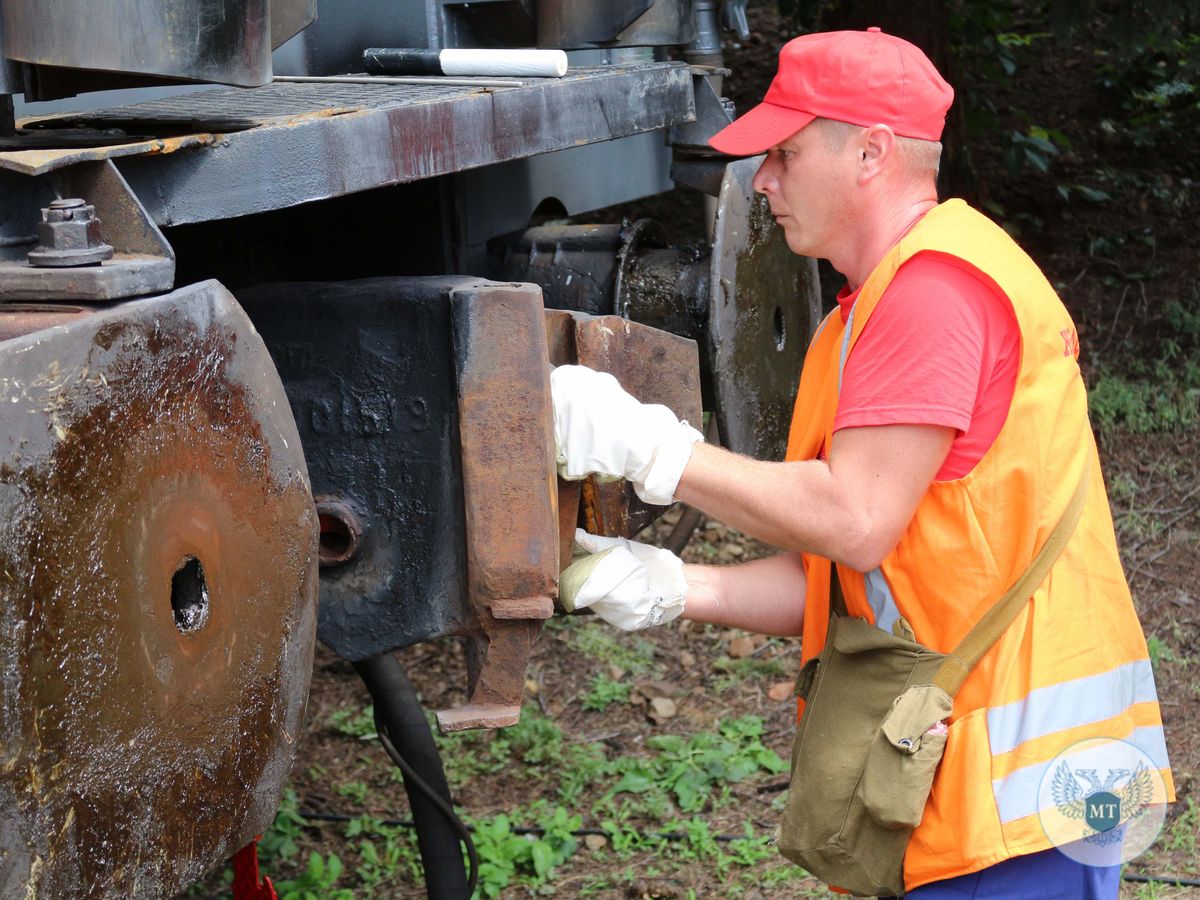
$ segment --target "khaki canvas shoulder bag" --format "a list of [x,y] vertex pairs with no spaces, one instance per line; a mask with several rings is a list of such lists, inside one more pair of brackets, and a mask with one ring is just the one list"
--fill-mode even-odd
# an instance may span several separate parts
[[792,748],[790,791],[780,830],[780,853],[827,883],[863,896],[903,894],[903,858],[912,831],[919,823],[948,737],[944,722],[953,709],[953,697],[973,667],[1009,626],[1045,578],[1075,529],[1087,494],[1087,469],[1063,516],[1025,572],[985,614],[952,652],[943,655],[916,642],[905,620],[898,621],[894,634],[846,614],[836,573],[831,573],[831,615],[825,650],[801,669],[796,692],[807,701]]

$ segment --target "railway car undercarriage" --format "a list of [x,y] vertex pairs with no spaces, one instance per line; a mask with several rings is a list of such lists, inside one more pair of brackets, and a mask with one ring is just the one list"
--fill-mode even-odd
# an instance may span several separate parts
[[[645,61],[574,68],[567,76],[482,84],[265,83],[15,123],[0,136],[0,811],[0,892],[5,896],[165,896],[186,887],[271,824],[299,739],[316,638],[356,665],[375,699],[388,752],[427,759],[417,776],[449,801],[435,752],[430,762],[392,650],[449,635],[462,637],[471,673],[462,705],[437,713],[442,729],[502,727],[518,717],[529,651],[555,606],[558,574],[577,523],[602,533],[633,535],[655,516],[625,485],[556,480],[548,367],[574,361],[612,372],[634,393],[698,422],[707,409],[727,446],[761,456],[780,455],[801,355],[818,310],[815,265],[792,257],[749,185],[755,161],[730,162],[702,152],[703,137],[728,119],[709,67]],[[566,216],[665,190],[678,180],[708,192],[716,209],[709,248],[672,247],[653,224],[529,224],[548,207]],[[436,801],[413,799],[428,869],[458,843]],[[462,896],[465,878],[452,871],[429,889],[434,896]]]

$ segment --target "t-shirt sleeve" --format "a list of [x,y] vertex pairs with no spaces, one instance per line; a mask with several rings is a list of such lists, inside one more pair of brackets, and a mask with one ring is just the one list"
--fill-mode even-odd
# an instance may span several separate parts
[[934,256],[916,255],[900,268],[872,313],[845,365],[834,429],[895,424],[949,426],[961,433],[969,428],[984,375],[986,332],[985,310],[992,290],[970,272]]

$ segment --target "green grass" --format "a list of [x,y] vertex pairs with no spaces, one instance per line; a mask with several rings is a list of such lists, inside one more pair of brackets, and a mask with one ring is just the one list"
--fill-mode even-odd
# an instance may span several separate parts
[[626,683],[611,678],[601,673],[594,676],[582,701],[583,708],[590,711],[603,712],[616,703],[627,703],[630,699],[630,686]]
[[673,805],[680,813],[698,812],[712,801],[714,792],[761,772],[773,774],[784,771],[787,766],[776,753],[762,744],[762,720],[755,716],[720,721],[717,732],[700,732],[688,737],[677,735],[659,735],[646,740],[646,746],[657,753],[652,757],[621,757],[611,763],[606,774],[615,780],[596,806],[596,810],[619,816],[621,794],[636,795],[641,799],[637,812],[645,812],[653,818],[662,818],[662,811]]
[[1094,424],[1104,433],[1119,428],[1138,434],[1181,431],[1194,428],[1200,420],[1200,366],[1194,360],[1186,360],[1179,370],[1165,365],[1152,377],[1122,375],[1102,368],[1089,394],[1089,409]]
[[596,662],[616,666],[634,675],[646,675],[658,672],[662,667],[655,662],[655,643],[644,638],[619,632],[602,623],[594,622],[572,622],[572,627],[564,630],[564,638],[575,651]]
[[299,876],[274,883],[274,887],[279,900],[354,900],[355,894],[351,889],[336,887],[343,873],[343,866],[337,854],[330,853],[327,857],[319,853],[312,853],[309,857],[307,866]]
[[[1190,430],[1200,423],[1200,281],[1191,286],[1189,295],[1160,298],[1159,338],[1153,346],[1152,356],[1131,346],[1119,344],[1107,354],[1107,340],[1101,352],[1102,363],[1095,373],[1089,393],[1089,409],[1093,422],[1102,433],[1123,429],[1136,434]],[[1143,281],[1155,274],[1124,271],[1121,278],[1126,282]]]
[[361,781],[353,781],[340,784],[335,786],[335,790],[339,796],[346,798],[356,807],[361,807],[365,802],[370,791],[368,785]]
[[749,657],[736,659],[722,656],[713,662],[713,669],[722,674],[715,675],[710,682],[712,689],[719,694],[725,694],[737,688],[745,682],[769,679],[776,680],[793,676],[794,672],[783,659],[773,657],[769,658]]
[[371,816],[361,816],[345,824],[343,834],[356,857],[354,871],[358,878],[357,888],[367,896],[391,896],[395,884],[419,882],[423,877],[419,857],[415,833],[408,829],[385,825]]
[[[474,821],[474,841],[479,859],[479,891],[486,897],[497,897],[515,881],[534,888],[544,885],[553,879],[556,869],[572,857],[579,843],[573,833],[581,827],[581,816],[569,814],[561,805],[553,808],[539,801],[524,809],[515,809],[512,818],[504,814]],[[514,825],[534,822],[541,831],[539,835],[518,835],[513,832]]]
[[340,734],[362,740],[373,740],[376,736],[376,732],[373,715],[373,705],[368,705],[359,709],[346,708],[340,709],[331,714],[326,723],[328,728]]
[[[1183,672],[1178,670],[1186,669],[1196,661],[1196,657],[1187,655],[1176,651],[1173,646],[1156,635],[1151,635],[1146,638],[1148,653],[1157,677],[1183,677]],[[1179,629],[1176,622],[1176,627],[1172,629],[1177,644],[1186,646],[1187,638]],[[1160,671],[1164,664],[1169,664],[1177,671],[1168,676],[1163,676]]]
[[1185,810],[1177,817],[1160,840],[1161,846],[1168,851],[1184,853],[1189,860],[1196,860],[1200,838],[1200,805],[1191,797],[1187,797]]
[[[531,800],[497,815],[472,819],[479,858],[480,897],[548,894],[573,866],[584,817],[607,834],[608,846],[592,852],[588,862],[638,860],[639,871],[626,877],[610,871],[585,880],[572,879],[570,890],[582,896],[629,887],[646,875],[647,856],[665,877],[687,879],[699,863],[715,874],[732,896],[753,886],[758,873],[775,854],[771,835],[748,825],[738,839],[718,841],[707,815],[736,802],[729,785],[785,771],[786,763],[764,743],[763,721],[754,716],[721,720],[710,730],[688,735],[656,734],[636,754],[614,755],[605,746],[568,739],[556,722],[532,706],[524,709],[519,725],[493,732],[470,732],[436,736],[451,783],[461,785],[475,777],[510,768],[529,779]],[[296,791],[289,786],[274,823],[259,843],[264,869],[292,900],[394,897],[397,885],[419,885],[422,875],[415,833],[365,815],[338,826],[304,819]],[[329,717],[328,726],[350,742],[374,735],[369,708],[340,710]],[[333,784],[335,792],[357,806],[368,798],[370,778]],[[620,694],[617,681],[595,679],[588,693]],[[515,834],[517,825],[535,826],[538,834]],[[667,840],[655,832],[682,832],[683,840]],[[327,781],[324,772],[315,769],[308,774]],[[783,871],[802,876],[799,869],[788,866]],[[306,850],[319,840],[322,852]]]

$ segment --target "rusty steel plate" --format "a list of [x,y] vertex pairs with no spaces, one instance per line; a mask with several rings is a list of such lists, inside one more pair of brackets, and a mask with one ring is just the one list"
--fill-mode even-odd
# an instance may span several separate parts
[[215,282],[205,282],[162,297],[121,304],[0,342],[0,897],[169,897],[241,848],[272,821],[291,765],[308,689],[316,623],[316,516],[294,422],[266,350],[233,298]]
[[[703,428],[698,348],[695,341],[616,316],[596,316],[549,309],[544,313],[551,362],[557,364],[576,363],[612,374],[626,390],[642,402],[662,404],[699,429]],[[560,482],[560,501],[581,506],[580,526],[593,533],[614,536],[633,537],[667,508],[643,503],[628,482],[603,482],[591,477],[572,493],[569,482]],[[564,547],[570,546],[564,533]]]
[[[612,374],[626,390],[643,402],[663,404],[696,427],[703,428],[699,348],[693,340],[617,316],[593,316],[574,311],[548,309],[543,312],[548,356],[552,365],[580,364]],[[558,479],[558,500],[560,511],[560,558],[564,567],[571,562],[571,549],[576,525],[599,535],[633,537],[667,508],[643,503],[628,482],[603,482],[591,477],[579,483]]]
[[467,705],[437,713],[440,727],[446,731],[514,724],[518,720],[529,656],[543,621],[553,614],[559,568],[559,517],[547,342],[539,287],[478,281],[454,289],[450,295],[454,319],[454,353],[458,392],[469,597],[481,630],[469,637],[468,656],[470,695]]
[[[627,391],[642,402],[665,405],[680,418],[703,430],[698,348],[695,341],[615,316],[603,316],[577,322],[575,340],[578,363],[613,374]],[[592,476],[583,483],[582,500],[585,527],[589,532],[611,536],[633,537],[665,511],[666,507],[643,503],[628,482],[603,482]]]
[[[545,309],[543,321],[549,362],[553,366],[576,363],[575,348],[575,322],[580,314],[558,309]],[[575,530],[579,521],[582,485],[580,481],[569,481],[559,477],[557,481],[557,498],[559,514],[559,569],[563,570],[571,564]]]

